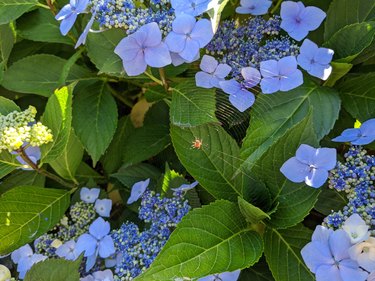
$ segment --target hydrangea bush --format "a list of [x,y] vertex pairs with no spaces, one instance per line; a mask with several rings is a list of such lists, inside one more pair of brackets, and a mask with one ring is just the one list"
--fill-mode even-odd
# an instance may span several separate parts
[[45,281],[49,280],[90,281],[246,281],[250,280],[269,281],[375,281],[375,2],[371,0],[93,0],[0,0],[0,281]]

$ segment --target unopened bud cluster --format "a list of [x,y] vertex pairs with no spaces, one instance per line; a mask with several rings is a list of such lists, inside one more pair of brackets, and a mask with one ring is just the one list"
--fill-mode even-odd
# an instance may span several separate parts
[[28,143],[32,146],[40,146],[47,143],[51,142],[53,140],[53,136],[51,130],[39,122],[35,123],[35,116],[37,112],[34,106],[30,106],[27,110],[21,112],[15,111],[12,112],[7,115],[0,115],[0,152],[3,150],[7,150],[10,152],[19,149],[24,143]]

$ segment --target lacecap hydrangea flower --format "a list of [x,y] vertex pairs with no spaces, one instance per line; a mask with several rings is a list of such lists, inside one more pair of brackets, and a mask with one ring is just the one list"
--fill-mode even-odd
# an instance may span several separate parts
[[332,169],[336,166],[336,149],[330,148],[317,148],[317,149],[305,144],[301,144],[296,152],[296,156],[289,159],[284,163],[280,169],[281,173],[282,173],[290,180],[297,183],[301,182],[305,182],[309,186],[316,188],[320,187],[324,184],[328,177],[328,171]]
[[61,21],[60,28],[62,35],[66,35],[73,26],[77,18],[78,14],[85,12],[86,8],[89,4],[89,0],[70,0],[70,3],[65,5],[59,12],[56,16],[55,15],[56,20]]

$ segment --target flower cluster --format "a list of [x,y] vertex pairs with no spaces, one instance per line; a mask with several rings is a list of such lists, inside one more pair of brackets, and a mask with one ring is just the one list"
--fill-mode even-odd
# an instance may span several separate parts
[[25,143],[27,143],[32,146],[40,146],[47,143],[51,142],[53,139],[53,137],[50,129],[43,125],[39,122],[35,123],[35,116],[37,112],[33,106],[30,106],[27,110],[20,112],[14,111],[5,116],[0,114],[0,152],[3,150],[7,150],[10,152],[20,149]]
[[[216,64],[224,65],[231,69],[230,80],[223,81],[230,71],[220,73],[219,82],[215,84],[210,82],[208,77],[203,77],[201,71],[196,77],[197,86],[208,88],[216,87],[221,89],[229,95],[229,100],[241,113],[252,106],[255,100],[254,87],[259,84],[262,94],[270,94],[280,91],[289,91],[303,84],[303,74],[297,67],[298,65],[311,75],[324,80],[328,78],[332,70],[330,63],[334,52],[326,48],[320,48],[313,42],[306,38],[300,47],[295,40],[299,41],[306,37],[309,31],[317,29],[325,18],[325,12],[315,7],[306,7],[300,2],[285,1],[281,5],[280,17],[275,15],[267,20],[261,17],[253,17],[244,21],[240,25],[234,20],[223,21],[212,41],[206,47],[207,54],[214,56],[211,60],[217,59]],[[271,4],[269,0],[243,0],[240,7],[235,10],[239,13],[244,14],[261,15],[266,13]],[[207,71],[207,63],[202,60],[201,67],[204,73],[213,74],[212,70]],[[283,29],[289,35],[279,35]]]
[[[176,190],[173,198],[161,197],[161,195],[147,189],[140,195],[142,201],[139,210],[139,218],[146,223],[146,227],[142,231],[133,223],[128,222],[124,224],[117,230],[112,231],[112,236],[115,243],[116,253],[115,280],[131,280],[139,275],[149,267],[168,239],[172,231],[183,216],[187,214],[190,209],[188,202],[183,199],[184,190]],[[145,184],[136,186],[131,190],[142,188]]]

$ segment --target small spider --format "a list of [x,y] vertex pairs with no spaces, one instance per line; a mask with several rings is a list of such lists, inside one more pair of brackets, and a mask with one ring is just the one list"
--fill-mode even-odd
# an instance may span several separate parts
[[203,144],[203,140],[201,139],[195,138],[194,142],[193,140],[192,143],[192,148],[199,149],[201,149]]

